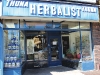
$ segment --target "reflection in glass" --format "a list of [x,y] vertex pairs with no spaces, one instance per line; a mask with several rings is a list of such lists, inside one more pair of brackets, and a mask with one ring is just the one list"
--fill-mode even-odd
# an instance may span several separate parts
[[[10,67],[8,68],[15,67],[20,67],[21,63],[22,64],[19,52],[20,51],[19,46],[19,30],[4,30],[4,67]],[[9,63],[13,62],[14,64],[15,65],[10,64],[9,66],[5,65],[8,61]],[[19,63],[19,65],[16,65],[17,62],[14,61],[18,61]]]
[[90,29],[90,23],[86,23],[80,22],[80,29]]
[[82,53],[83,61],[91,60],[91,49],[92,51],[91,44],[91,35],[90,31],[81,31],[82,37]]
[[79,29],[79,23],[77,22],[65,22],[61,23],[62,25],[62,29]]
[[[28,36],[27,39],[27,60],[47,60],[48,59],[48,55],[47,44],[47,39],[45,35],[45,32],[40,32],[40,34],[37,34],[32,36]],[[33,32],[34,34],[36,33],[34,32]]]
[[25,48],[24,44],[25,46],[24,39],[25,37],[22,31],[20,31],[20,55],[22,59],[22,61],[25,61],[25,49],[24,46]]
[[[63,36],[62,43],[63,43],[63,56],[64,58],[71,58],[71,59],[80,59],[81,55],[80,55],[80,34],[79,31],[76,31],[76,32],[69,32],[68,37],[67,34],[63,34],[64,37]],[[67,38],[67,40],[66,39]],[[66,37],[65,36],[66,36]],[[64,39],[65,38],[65,39]]]
[[45,29],[46,25],[46,22],[25,22],[21,21],[20,26],[20,28],[32,28],[35,29],[33,28],[38,29]]
[[59,58],[59,53],[58,49],[59,51],[58,46],[58,38],[54,38],[50,40],[51,44],[51,59],[52,61],[60,59]]
[[19,53],[18,55],[19,51],[19,31],[17,30],[4,30],[4,40],[5,38],[4,42],[5,50],[8,50],[4,52],[8,52],[4,54],[6,54],[11,55],[9,54],[13,55],[14,54],[18,56],[19,58]]
[[4,20],[3,23],[4,28],[19,28],[19,24],[18,20]]

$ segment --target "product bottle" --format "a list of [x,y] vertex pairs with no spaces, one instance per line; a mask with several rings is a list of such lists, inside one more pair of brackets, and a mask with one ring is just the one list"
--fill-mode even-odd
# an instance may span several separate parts
[[12,67],[15,67],[15,61],[13,59],[12,63]]
[[11,61],[8,61],[8,67],[11,68]]
[[4,67],[7,67],[7,61],[5,59],[4,63]]
[[6,61],[9,61],[9,55],[6,55]]
[[17,56],[15,54],[13,58],[14,58],[14,62],[15,61],[17,60]]
[[13,61],[13,55],[10,55],[10,60]]
[[16,63],[16,67],[20,67],[20,60],[17,60]]
[[16,37],[14,36],[13,38],[15,42],[16,38]]

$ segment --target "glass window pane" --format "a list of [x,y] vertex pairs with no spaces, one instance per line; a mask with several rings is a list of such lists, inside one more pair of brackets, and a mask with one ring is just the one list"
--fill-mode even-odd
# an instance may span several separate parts
[[80,22],[80,29],[90,29],[90,23],[85,23],[87,22],[83,23],[85,22]]
[[3,28],[19,28],[19,24],[18,20],[3,20]]
[[59,48],[58,50],[59,47],[58,42],[58,38],[52,38],[54,39],[50,39],[51,45],[51,61],[54,61],[59,59],[59,50],[58,52]]
[[91,35],[90,31],[81,31],[82,35],[82,53],[83,61],[91,60],[91,53],[92,49],[91,44]]
[[[69,35],[65,36],[66,34],[64,36],[64,33],[62,39],[63,45],[63,53],[66,59],[67,58],[76,59],[80,59],[81,58],[80,51],[80,32],[78,31],[74,32],[69,32]],[[68,32],[67,31],[67,33],[68,33]]]
[[[38,34],[37,33],[39,32],[35,32],[33,31],[31,36],[29,36],[31,35],[27,36],[27,60],[48,60],[48,55],[47,42],[47,38],[45,34],[46,34],[46,33],[42,31]],[[29,33],[28,31],[27,33]]]
[[77,22],[65,22],[61,23],[62,25],[62,29],[79,29],[79,23]]
[[20,28],[32,28],[35,29],[33,28],[38,29],[45,29],[46,25],[46,22],[25,22],[21,21],[20,26]]
[[25,37],[22,31],[20,31],[20,56],[23,62],[24,60],[25,62],[25,47],[24,49],[25,45],[24,39]]
[[[19,62],[21,65],[21,61],[19,51],[19,30],[4,30],[4,51],[5,49],[4,54],[4,61],[5,67],[20,67],[20,65],[16,65],[15,66],[16,62],[14,61],[19,61]],[[6,65],[6,63],[10,63],[10,65]],[[13,64],[11,64],[12,61]]]

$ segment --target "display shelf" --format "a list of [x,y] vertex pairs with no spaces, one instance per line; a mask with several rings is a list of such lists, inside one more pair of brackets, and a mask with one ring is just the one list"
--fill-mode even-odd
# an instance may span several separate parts
[[5,40],[4,41],[4,66],[3,71],[4,69],[3,75],[22,75],[22,74],[25,69],[25,59],[24,54],[25,56],[24,42],[25,42],[24,39],[24,34],[22,34],[22,32],[18,30],[5,30],[4,35]]
[[4,68],[4,74],[2,75],[22,75],[23,74],[25,70],[25,66],[26,62],[25,62],[19,67],[17,67],[13,68],[15,67],[11,68]]
[[19,31],[8,31],[8,37],[5,39],[9,41],[5,41],[6,44],[7,42],[7,47],[5,48],[5,52],[4,63],[4,67],[12,68],[13,67],[20,67],[21,61],[21,59],[19,57],[19,49],[20,51],[19,46]]

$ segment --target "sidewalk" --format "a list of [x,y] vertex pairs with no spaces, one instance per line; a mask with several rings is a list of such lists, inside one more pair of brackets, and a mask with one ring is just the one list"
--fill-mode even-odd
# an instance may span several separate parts
[[85,75],[100,75],[100,70],[97,71],[95,70],[93,71],[81,72]]
[[58,66],[56,67],[42,68],[31,69],[25,70],[27,71],[23,74],[26,75],[100,75],[100,71],[93,71],[81,72],[80,70],[76,70],[71,68],[60,66]]

